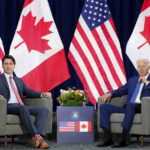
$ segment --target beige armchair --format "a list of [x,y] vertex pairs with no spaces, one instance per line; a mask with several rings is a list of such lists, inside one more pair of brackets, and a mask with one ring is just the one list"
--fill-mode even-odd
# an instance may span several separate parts
[[[5,138],[5,147],[7,147],[7,136],[10,135],[21,135],[27,133],[28,133],[26,129],[24,127],[20,122],[20,120],[18,116],[17,115],[13,115],[7,114],[7,103],[5,99],[0,99],[0,136],[4,136]],[[52,133],[52,111],[53,113],[52,99],[40,98],[27,98],[23,100],[26,105],[33,106],[43,106],[47,107],[49,111],[47,119],[46,129],[46,133],[48,134]],[[35,118],[33,115],[32,117],[35,122]]]
[[[143,136],[146,135],[150,135],[150,97],[144,97],[143,99],[142,97],[141,109],[141,113],[137,113],[134,118],[132,128],[131,126],[130,134],[140,135],[141,139],[141,146],[143,146]],[[124,114],[122,113],[113,113],[110,118],[111,125],[111,129],[112,133],[120,133],[122,132],[122,128],[121,124],[123,120],[124,116]],[[109,103],[113,105],[122,106],[126,103],[127,96],[124,96],[120,97],[116,97],[111,99]],[[102,133],[103,132],[102,128],[99,127],[100,119],[100,105],[103,103],[99,97],[98,104],[98,113],[97,117],[98,121],[98,132]]]

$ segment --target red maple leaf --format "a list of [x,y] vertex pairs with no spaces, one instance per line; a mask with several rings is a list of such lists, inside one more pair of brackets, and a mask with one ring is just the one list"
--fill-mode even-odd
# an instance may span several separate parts
[[52,21],[48,22],[44,22],[44,18],[42,18],[35,26],[35,23],[36,17],[33,17],[31,12],[29,12],[28,15],[24,16],[23,17],[22,22],[22,26],[20,31],[17,31],[18,34],[22,37],[23,41],[24,42],[22,42],[16,46],[15,45],[15,49],[19,47],[21,44],[25,42],[29,52],[32,50],[35,50],[40,52],[43,53],[47,50],[51,49],[51,48],[48,44],[48,42],[49,40],[42,39],[42,37],[51,33],[52,33],[49,29],[52,23]]
[[139,49],[145,45],[146,43],[150,44],[150,17],[145,17],[145,19],[144,30],[141,32],[140,32],[142,35],[146,40],[147,41],[140,46],[137,48]]
[[34,1],[32,0],[25,0],[24,7],[22,8],[24,8],[28,5]]
[[86,128],[88,126],[84,124],[81,125],[82,128]]

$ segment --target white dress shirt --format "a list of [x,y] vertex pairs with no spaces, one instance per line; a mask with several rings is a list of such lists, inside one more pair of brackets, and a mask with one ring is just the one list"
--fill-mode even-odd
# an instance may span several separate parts
[[[10,75],[6,73],[3,74],[5,75],[9,88],[10,94],[10,98],[8,102],[9,104],[14,103],[18,103],[18,101],[13,90],[9,80],[9,77],[12,76],[13,77],[13,75]],[[12,79],[12,81],[17,90],[18,91],[17,87],[13,78]]]
[[[144,86],[144,83],[142,81],[142,85],[141,83],[140,88],[137,96],[135,102],[136,103],[140,104],[141,102],[140,98],[143,86]],[[149,74],[143,77],[147,78],[146,79],[148,78]],[[149,82],[146,84],[147,85]]]

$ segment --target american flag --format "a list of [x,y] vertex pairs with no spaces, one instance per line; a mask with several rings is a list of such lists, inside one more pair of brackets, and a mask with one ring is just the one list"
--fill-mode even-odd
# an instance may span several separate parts
[[0,75],[3,71],[2,66],[2,60],[5,54],[2,41],[0,37]]
[[59,132],[75,132],[75,122],[59,122]]
[[107,2],[107,0],[85,0],[84,6],[77,25],[75,33],[73,37],[68,56],[77,73],[80,78],[85,90],[88,90],[87,94],[92,103],[95,104],[97,103],[98,97],[102,96],[105,93],[112,90],[122,86],[126,81],[126,77],[123,62],[120,45],[119,41],[117,37],[116,31]]

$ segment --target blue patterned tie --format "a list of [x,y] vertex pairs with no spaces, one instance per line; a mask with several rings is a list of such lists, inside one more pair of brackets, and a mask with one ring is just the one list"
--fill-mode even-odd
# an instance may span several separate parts
[[137,84],[133,94],[130,100],[131,103],[134,103],[139,92],[140,87],[142,83],[143,82],[137,82]]

